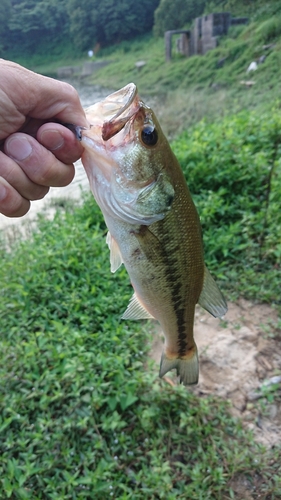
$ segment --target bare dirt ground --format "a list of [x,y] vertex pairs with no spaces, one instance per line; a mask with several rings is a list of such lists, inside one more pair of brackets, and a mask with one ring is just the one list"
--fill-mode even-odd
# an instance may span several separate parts
[[[194,335],[199,350],[200,373],[198,386],[190,389],[199,395],[213,394],[229,400],[232,404],[230,409],[234,415],[241,417],[246,427],[252,430],[256,440],[269,448],[281,442],[281,403],[272,402],[266,397],[261,398],[262,392],[261,386],[268,380],[281,375],[281,331],[276,329],[278,318],[277,312],[268,305],[255,305],[248,301],[241,299],[236,303],[229,303],[229,311],[223,320],[217,320],[198,306],[196,313]],[[159,364],[163,347],[163,338],[158,328],[151,352],[151,357]],[[166,378],[168,383],[174,383],[174,379],[171,371]]]

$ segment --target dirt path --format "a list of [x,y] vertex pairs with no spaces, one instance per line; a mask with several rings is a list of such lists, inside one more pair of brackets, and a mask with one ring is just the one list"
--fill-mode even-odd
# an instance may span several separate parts
[[[281,375],[281,331],[274,328],[278,319],[277,311],[266,305],[256,305],[242,299],[235,303],[230,303],[228,312],[223,321],[216,319],[199,307],[196,311],[195,326],[195,337],[199,352],[200,368],[200,374],[198,386],[190,389],[199,395],[214,394],[230,400],[232,404],[232,412],[242,418],[246,426],[253,430],[256,439],[268,447],[281,442],[281,404],[258,397],[262,394],[260,389],[263,382],[275,376]],[[163,342],[161,333],[158,328],[152,348],[151,357],[159,363],[163,347]],[[168,375],[168,380],[175,381],[171,371]]]

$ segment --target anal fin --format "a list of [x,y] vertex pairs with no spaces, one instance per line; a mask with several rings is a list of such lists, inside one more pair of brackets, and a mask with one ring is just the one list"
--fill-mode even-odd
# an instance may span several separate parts
[[136,295],[137,294],[133,294],[128,306],[122,317],[122,319],[138,320],[139,319],[154,319],[154,318],[145,308],[139,301]]
[[205,266],[203,287],[199,298],[198,303],[206,310],[215,317],[222,317],[226,313],[228,309],[227,304],[223,295],[219,289],[216,283],[212,277],[206,266]]

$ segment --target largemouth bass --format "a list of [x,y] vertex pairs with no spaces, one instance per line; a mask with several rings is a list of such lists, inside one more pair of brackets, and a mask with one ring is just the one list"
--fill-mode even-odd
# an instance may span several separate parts
[[180,166],[168,143],[152,110],[140,100],[136,86],[132,83],[87,109],[86,115],[90,125],[89,129],[75,128],[84,148],[82,159],[95,198],[103,213],[108,230],[107,242],[110,249],[111,272],[115,272],[123,262],[128,272],[135,292],[122,319],[140,319],[155,318],[160,324],[166,339],[160,367],[160,377],[175,368],[181,382],[186,385],[197,383],[199,371],[197,349],[193,334],[195,306],[198,303],[215,317],[222,317],[227,311],[226,302],[204,263],[201,229],[198,215]]

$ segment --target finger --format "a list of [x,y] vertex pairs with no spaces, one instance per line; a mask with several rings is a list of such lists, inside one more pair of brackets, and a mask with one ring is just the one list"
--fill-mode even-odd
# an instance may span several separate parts
[[0,213],[8,217],[20,217],[26,214],[29,210],[30,206],[30,202],[19,194],[6,180],[0,177]]
[[30,115],[36,118],[51,118],[55,117],[62,122],[71,123],[83,126],[88,127],[89,125],[87,120],[77,92],[70,84],[57,80],[53,80],[47,77],[42,76],[43,80],[40,88],[38,88],[38,92],[36,104]]
[[68,185],[73,179],[75,172],[73,164],[67,165],[57,159],[52,152],[49,151],[36,140],[30,136],[20,133],[13,134],[5,141],[4,148],[5,153],[16,162],[22,169],[30,180],[36,184],[43,186],[53,186],[55,187]]
[[0,176],[6,180],[14,189],[16,189],[21,196],[29,200],[35,200],[42,199],[46,195],[49,190],[48,187],[38,185],[32,182],[25,173],[19,165],[12,159],[0,151]]
[[81,157],[83,150],[81,143],[77,140],[74,134],[70,130],[63,126],[59,124],[53,123],[46,123],[40,127],[37,133],[37,140],[47,149],[53,152],[54,155],[61,161],[66,164],[70,164],[76,161]]
[[[28,116],[45,120],[55,118],[63,122],[84,126],[89,126],[77,92],[72,86],[67,83],[37,74],[22,67],[14,62],[8,61],[1,61],[5,68],[5,83],[17,81],[22,83],[17,88],[17,92],[11,94],[11,99],[19,113],[24,116]],[[25,98],[28,94],[28,99]]]

